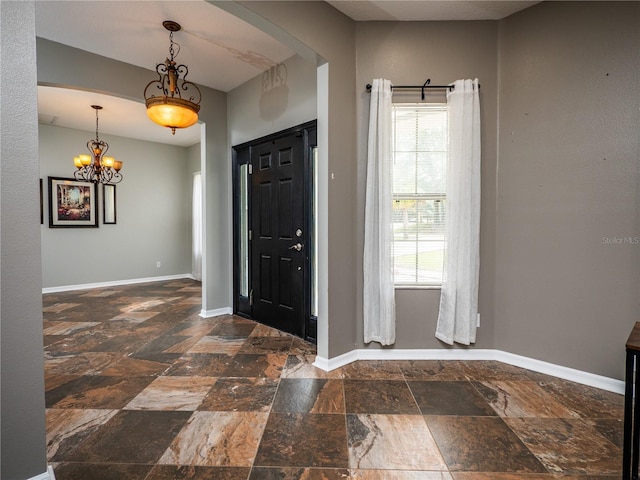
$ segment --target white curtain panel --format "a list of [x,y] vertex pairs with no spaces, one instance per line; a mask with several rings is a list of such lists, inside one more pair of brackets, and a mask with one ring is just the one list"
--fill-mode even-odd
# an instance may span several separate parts
[[192,207],[192,276],[197,280],[202,281],[202,182],[200,173],[193,174]]
[[449,157],[447,178],[445,270],[442,287],[436,334],[437,338],[450,345],[454,342],[467,345],[475,342],[476,338],[478,302],[479,254],[480,209],[480,166],[481,162],[479,90],[478,79],[472,80],[458,80],[453,84],[455,88],[446,95],[449,108]]
[[393,191],[392,168],[393,164],[392,145],[392,98],[391,81],[382,79],[376,79],[372,82],[368,139],[365,217],[364,260],[364,290],[363,295],[364,343],[375,341],[383,345],[392,345],[395,341],[395,298],[392,257],[391,252],[393,235],[392,222]]

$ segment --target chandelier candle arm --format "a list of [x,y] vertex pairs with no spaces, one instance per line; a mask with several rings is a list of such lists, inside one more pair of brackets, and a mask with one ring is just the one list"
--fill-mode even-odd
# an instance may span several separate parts
[[198,87],[193,83],[186,80],[188,73],[188,67],[182,64],[178,65],[175,59],[180,49],[180,45],[173,41],[173,34],[183,28],[176,22],[167,20],[163,22],[163,26],[170,32],[170,40],[169,57],[163,62],[156,65],[157,80],[150,81],[145,88],[144,93],[148,116],[153,122],[171,129],[173,135],[177,129],[190,127],[198,121],[198,113],[200,109],[201,93]]
[[98,113],[103,107],[95,104],[90,106],[96,111],[96,139],[87,141],[87,147],[91,155],[83,154],[74,157],[73,162],[76,168],[74,175],[75,180],[97,183],[108,184],[115,184],[120,182],[123,177],[120,171],[122,167],[122,162],[117,160],[113,157],[104,156],[110,147],[106,142],[99,139],[99,123]]

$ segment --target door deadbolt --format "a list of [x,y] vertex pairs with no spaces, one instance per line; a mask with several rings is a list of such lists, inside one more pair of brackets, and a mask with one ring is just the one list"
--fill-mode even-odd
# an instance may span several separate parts
[[303,234],[303,233],[301,229],[297,229],[295,233],[295,234],[297,237],[301,237]]

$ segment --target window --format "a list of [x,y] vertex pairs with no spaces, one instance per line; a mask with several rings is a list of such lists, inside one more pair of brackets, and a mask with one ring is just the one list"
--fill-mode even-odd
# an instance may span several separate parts
[[319,286],[318,271],[318,230],[317,226],[318,216],[318,147],[313,145],[311,157],[312,164],[311,168],[313,177],[312,196],[312,220],[311,224],[312,228],[311,239],[312,237],[311,254],[311,309],[310,313],[312,317],[318,317],[318,290]]
[[441,285],[444,267],[446,180],[447,165],[448,123],[447,108],[445,104],[395,104],[393,110],[393,147],[394,155],[393,178],[393,251],[395,286]]
[[202,258],[203,254],[202,231],[202,205],[203,201],[202,196],[202,176],[200,172],[195,172],[193,176],[192,203],[192,275],[197,281],[202,281]]
[[248,162],[239,166],[239,213],[239,247],[239,294],[243,297],[249,297],[249,226],[248,203],[249,199],[248,188]]

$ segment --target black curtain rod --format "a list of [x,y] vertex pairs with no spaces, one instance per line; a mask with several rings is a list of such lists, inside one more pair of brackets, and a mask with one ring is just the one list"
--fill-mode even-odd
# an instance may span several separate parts
[[[445,89],[451,91],[455,89],[455,85],[430,85],[430,79],[427,79],[423,85],[391,85],[392,90],[402,89],[403,90],[412,90],[421,89],[421,96],[422,100],[425,100],[425,89]],[[366,89],[369,93],[372,88],[371,84],[366,84]],[[478,84],[478,88],[480,87]]]

